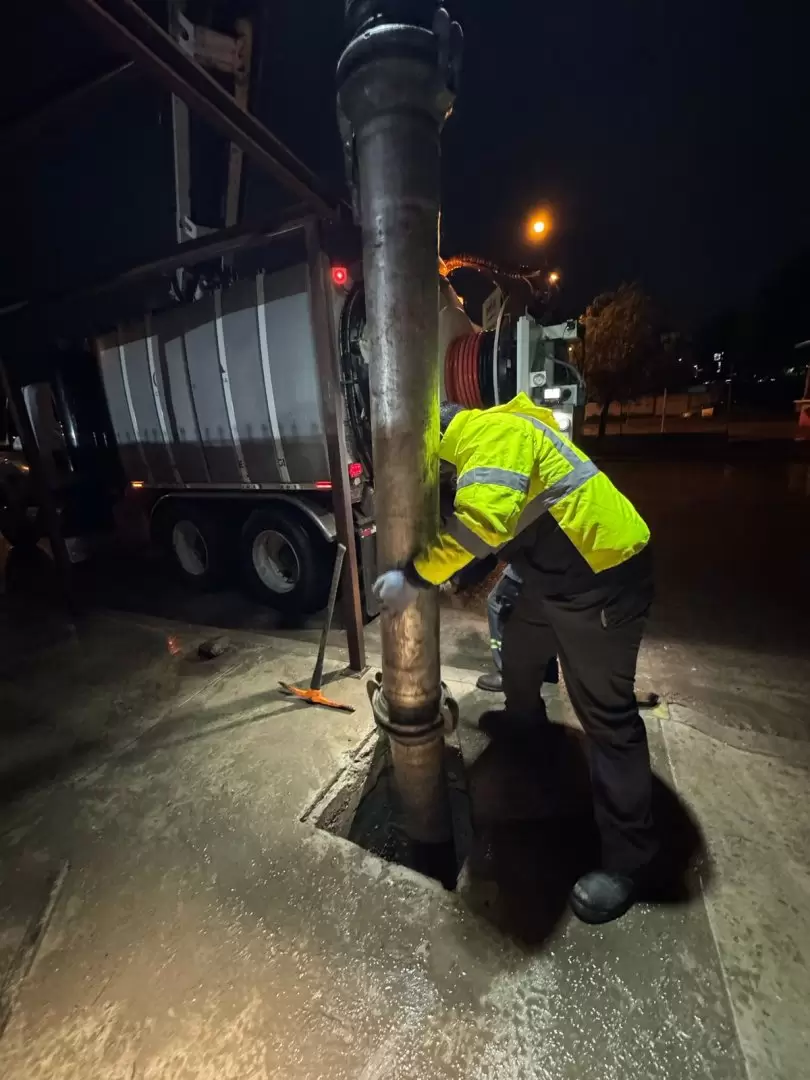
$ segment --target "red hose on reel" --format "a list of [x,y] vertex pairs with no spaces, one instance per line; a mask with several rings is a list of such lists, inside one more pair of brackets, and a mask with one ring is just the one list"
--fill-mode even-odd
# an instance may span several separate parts
[[448,348],[445,360],[445,391],[447,399],[470,408],[480,408],[484,407],[479,378],[479,362],[482,336],[481,332],[474,332],[454,339]]
[[474,389],[471,385],[469,374],[469,358],[472,346],[472,335],[468,335],[463,342],[460,351],[458,366],[458,379],[460,394],[459,403],[469,407],[470,403],[470,399]]

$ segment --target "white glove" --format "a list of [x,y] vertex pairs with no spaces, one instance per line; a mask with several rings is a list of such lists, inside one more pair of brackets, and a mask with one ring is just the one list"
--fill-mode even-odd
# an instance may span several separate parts
[[420,590],[408,581],[403,570],[395,569],[383,573],[375,582],[373,588],[373,594],[383,610],[395,613],[401,613],[417,600]]

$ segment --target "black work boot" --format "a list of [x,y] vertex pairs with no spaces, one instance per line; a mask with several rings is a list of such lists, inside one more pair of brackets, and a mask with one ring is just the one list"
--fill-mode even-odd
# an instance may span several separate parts
[[502,674],[498,671],[493,671],[484,674],[479,677],[476,683],[477,688],[486,691],[498,693],[502,692],[503,688],[503,683]]
[[627,912],[632,905],[636,897],[637,884],[633,877],[622,873],[598,870],[585,873],[574,885],[569,898],[570,906],[579,919],[590,924],[606,923],[618,918]]

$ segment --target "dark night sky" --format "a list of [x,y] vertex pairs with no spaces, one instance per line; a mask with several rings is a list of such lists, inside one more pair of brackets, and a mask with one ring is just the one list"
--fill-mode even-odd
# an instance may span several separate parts
[[[466,38],[462,92],[444,137],[444,255],[463,249],[514,262],[535,257],[522,240],[525,216],[539,201],[552,204],[556,226],[548,246],[548,256],[564,273],[563,306],[576,313],[597,291],[637,278],[677,321],[694,322],[731,303],[742,303],[783,260],[810,242],[810,188],[808,16],[790,12],[784,0],[767,5],[727,0],[667,2],[620,0],[610,4],[572,0],[559,5],[508,0],[448,0],[454,15],[463,21]],[[29,243],[38,267],[33,280],[94,277],[111,263],[110,236],[116,237],[113,261],[132,262],[171,244],[170,167],[164,95],[139,85],[116,93],[74,131],[60,134],[37,154],[34,176],[19,163],[15,241]],[[255,111],[317,170],[340,182],[342,170],[334,118],[334,69],[341,40],[342,4],[337,0],[313,4],[276,0],[265,28],[265,85]],[[51,50],[16,49],[25,71],[71,57],[65,34],[73,16],[51,19]],[[18,247],[11,274],[7,241],[2,288],[26,277]],[[26,84],[8,73],[3,77],[4,113],[11,115],[9,92]],[[261,183],[252,182],[250,210],[260,207]],[[48,0],[42,10],[60,11],[58,0]],[[137,148],[135,155],[124,153],[124,138]],[[313,35],[313,9],[319,9],[318,33]],[[234,13],[253,5],[232,2]]]
[[696,319],[751,292],[783,259],[810,240],[810,168],[807,36],[779,2],[767,6],[731,0],[599,3],[570,0],[563,5],[465,0],[466,78],[456,115],[446,131],[446,236],[455,243],[509,254],[519,242],[523,214],[539,196],[558,208],[558,228],[550,252],[565,272],[567,298],[577,307],[604,288],[635,277],[678,318]]
[[[767,5],[735,0],[645,0],[621,0],[608,4],[585,0],[540,4],[520,0],[448,0],[466,35],[462,91],[444,136],[444,255],[463,249],[511,261],[531,260],[535,254],[523,244],[523,225],[528,211],[540,201],[553,205],[557,225],[547,254],[565,273],[564,305],[577,312],[597,291],[637,278],[677,321],[695,322],[729,304],[741,303],[789,256],[810,242],[810,72],[806,49],[810,19],[783,0]],[[333,39],[340,29],[339,4],[319,41],[307,44],[311,18],[288,3],[276,40],[292,44],[280,61],[276,100],[294,80],[300,55],[310,48],[307,70],[322,69],[307,95],[292,95],[307,124],[297,126],[290,110],[271,109],[268,120],[322,168],[327,167],[332,146],[330,100]]]

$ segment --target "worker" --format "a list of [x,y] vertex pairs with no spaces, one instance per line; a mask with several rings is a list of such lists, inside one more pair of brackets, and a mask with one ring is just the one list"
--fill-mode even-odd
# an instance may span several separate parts
[[574,911],[585,922],[600,923],[619,917],[631,906],[648,877],[657,849],[651,810],[652,779],[646,733],[633,696],[637,655],[653,594],[649,530],[637,511],[595,464],[560,431],[550,410],[537,406],[523,393],[507,403],[483,411],[442,405],[440,458],[457,469],[454,515],[407,565],[382,573],[373,589],[383,609],[400,613],[418,598],[421,590],[437,587],[474,559],[495,551],[514,566],[524,583],[503,633],[502,656],[506,719],[539,726],[547,723],[539,691],[548,660],[558,654],[569,696],[587,738],[595,818],[601,837],[602,866],[583,875],[574,885],[569,900]]

